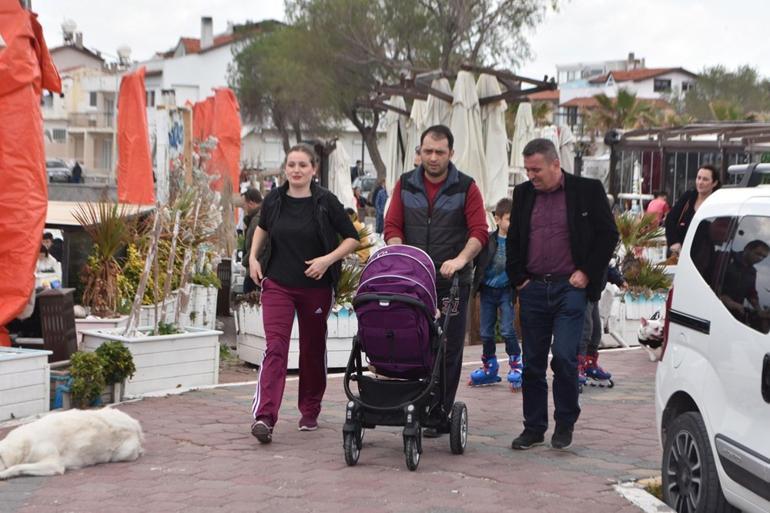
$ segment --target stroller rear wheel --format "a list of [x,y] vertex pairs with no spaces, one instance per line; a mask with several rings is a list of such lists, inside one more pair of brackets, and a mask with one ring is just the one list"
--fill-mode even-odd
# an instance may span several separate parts
[[411,471],[416,470],[419,464],[420,458],[420,451],[417,437],[414,436],[404,437],[404,448],[407,468]]
[[345,461],[348,466],[353,466],[357,464],[361,450],[361,442],[362,440],[361,429],[359,428],[356,433],[350,432],[344,433],[343,444],[344,453],[345,457]]
[[452,406],[450,429],[450,449],[453,454],[463,454],[467,443],[468,421],[467,406],[462,402],[457,402]]

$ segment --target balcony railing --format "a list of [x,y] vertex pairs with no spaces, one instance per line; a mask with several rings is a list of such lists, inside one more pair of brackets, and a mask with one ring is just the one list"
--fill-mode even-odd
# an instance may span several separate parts
[[70,126],[75,127],[111,128],[114,128],[115,118],[115,114],[112,112],[92,112],[88,113],[70,113],[68,119]]

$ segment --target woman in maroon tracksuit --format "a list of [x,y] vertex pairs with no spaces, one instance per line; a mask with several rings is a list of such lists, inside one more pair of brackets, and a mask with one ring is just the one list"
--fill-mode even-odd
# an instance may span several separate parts
[[[358,247],[358,235],[339,200],[332,193],[312,181],[318,169],[318,159],[312,148],[306,145],[296,145],[288,152],[284,167],[286,183],[270,192],[263,203],[259,224],[254,234],[249,256],[250,277],[262,286],[261,303],[267,349],[260,369],[252,410],[253,417],[252,434],[262,443],[269,443],[276,423],[285,385],[289,347],[293,321],[296,313],[299,329],[299,408],[301,415],[299,426],[300,431],[315,431],[326,384],[326,339],[327,319],[333,299],[333,290],[339,278],[342,258]],[[267,242],[266,251],[260,252]]]

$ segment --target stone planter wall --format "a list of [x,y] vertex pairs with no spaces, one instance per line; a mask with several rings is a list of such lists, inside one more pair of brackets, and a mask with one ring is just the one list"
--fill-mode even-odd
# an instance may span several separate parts
[[0,421],[16,418],[20,418],[48,411],[50,398],[49,392],[50,370],[48,358],[52,351],[46,351],[27,349],[0,347]]
[[106,340],[117,340],[123,342],[132,354],[136,368],[135,376],[126,382],[125,396],[135,396],[152,392],[157,392],[182,388],[217,384],[219,367],[219,341],[220,331],[197,328],[185,328],[186,332],[181,334],[152,336],[124,337],[120,334],[106,330],[91,330],[83,333],[83,351],[94,351]]
[[[257,365],[261,365],[266,347],[261,308],[240,303],[235,310],[236,316],[237,350],[238,357],[242,360]],[[327,368],[344,368],[347,363],[352,345],[352,339],[357,331],[357,321],[354,313],[344,308],[336,312],[330,313],[327,323]],[[288,362],[288,369],[295,370],[299,365],[299,335],[296,317],[292,330]]]

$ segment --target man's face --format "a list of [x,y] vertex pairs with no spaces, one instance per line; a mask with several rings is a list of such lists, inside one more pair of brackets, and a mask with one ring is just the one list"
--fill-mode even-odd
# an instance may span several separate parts
[[560,161],[556,159],[550,161],[542,154],[536,153],[532,155],[524,157],[524,164],[527,175],[536,190],[543,191],[549,191],[554,189],[560,184],[561,176]]
[[766,258],[770,252],[766,247],[759,245],[761,246],[756,246],[744,252],[745,259],[749,265],[753,265],[758,263]]
[[441,178],[447,173],[449,161],[453,155],[453,150],[449,149],[448,139],[444,138],[438,139],[434,138],[434,134],[430,133],[426,135],[421,144],[420,155],[421,161],[426,173],[432,178]]
[[258,211],[261,206],[261,203],[258,203],[250,200],[246,200],[245,205],[246,209],[248,213],[252,214]]
[[52,246],[53,241],[50,239],[43,239],[42,241],[42,245],[46,247],[48,249],[50,249]]
[[499,229],[499,232],[503,234],[507,234],[510,224],[510,213],[505,213],[502,217],[494,216],[495,221]]

